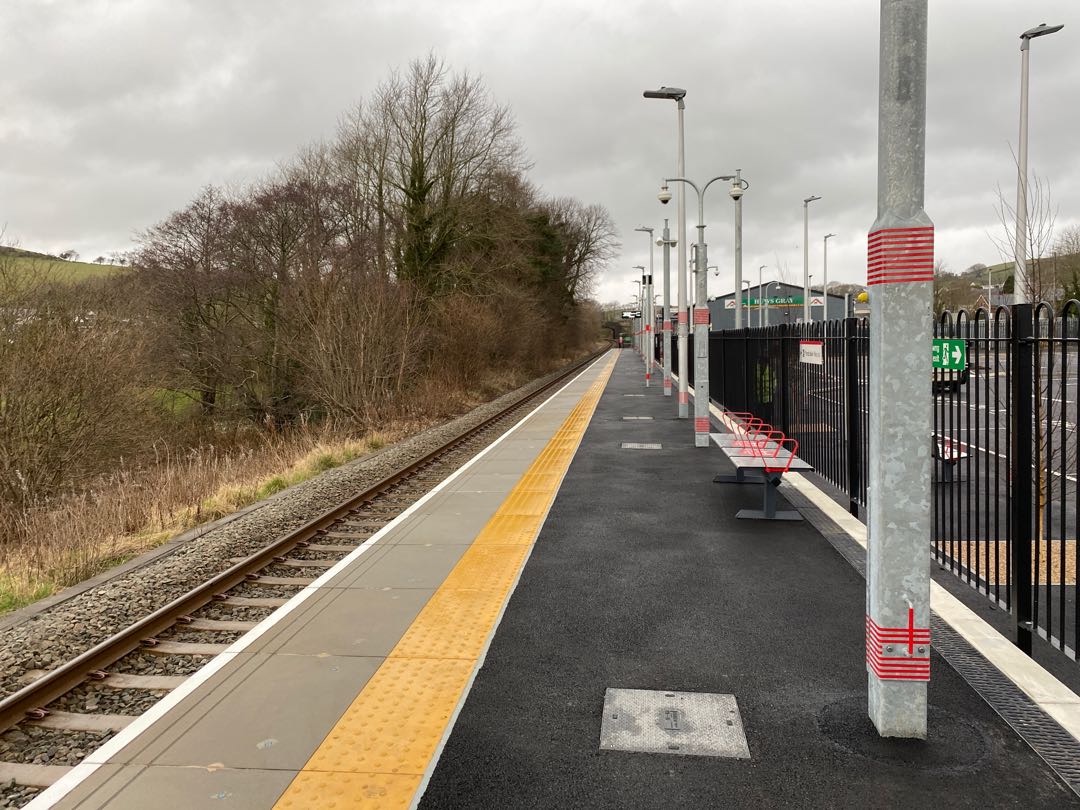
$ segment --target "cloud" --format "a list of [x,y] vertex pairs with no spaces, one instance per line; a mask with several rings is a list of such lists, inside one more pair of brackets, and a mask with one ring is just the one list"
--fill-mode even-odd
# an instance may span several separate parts
[[[808,3],[798,0],[635,2],[552,1],[536,4],[450,0],[334,2],[163,0],[9,0],[0,6],[0,25],[10,40],[0,52],[0,221],[25,247],[52,250],[73,247],[88,256],[125,246],[135,234],[187,202],[203,185],[239,183],[259,178],[308,143],[332,136],[337,120],[392,71],[433,50],[454,69],[480,74],[496,98],[511,107],[534,165],[531,177],[547,194],[606,204],[622,232],[623,253],[605,272],[596,292],[603,299],[629,300],[633,265],[648,262],[648,244],[633,228],[676,216],[654,200],[659,180],[675,169],[675,105],[644,99],[641,90],[666,83],[686,87],[686,172],[700,180],[740,168],[752,185],[744,200],[744,267],[754,280],[762,263],[769,279],[786,266],[789,280],[802,277],[802,198],[821,195],[811,208],[810,264],[819,266],[823,233],[837,232],[828,249],[831,277],[859,281],[865,274],[865,235],[876,214],[878,4],[859,0]],[[1034,43],[1031,56],[1031,167],[1049,180],[1063,222],[1080,221],[1080,157],[1073,143],[1078,129],[1080,6],[1071,0],[1045,0],[1037,9],[1003,0],[960,0],[930,4],[926,208],[937,227],[938,253],[953,270],[998,258],[986,232],[1000,229],[994,209],[998,186],[1009,200],[1014,195],[1020,32],[1042,21],[1066,23],[1065,31]],[[711,188],[705,207],[711,261],[723,269],[709,284],[714,294],[732,290],[732,208],[721,187]]]

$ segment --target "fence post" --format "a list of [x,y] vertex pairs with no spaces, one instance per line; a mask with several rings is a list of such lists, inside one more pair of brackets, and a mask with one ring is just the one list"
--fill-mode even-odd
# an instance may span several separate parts
[[847,463],[847,477],[849,504],[849,513],[858,518],[859,510],[856,498],[859,489],[860,475],[859,464],[861,455],[860,450],[858,395],[858,318],[844,318],[844,370],[845,432]]
[[1032,571],[1032,541],[1033,501],[1035,496],[1032,457],[1033,435],[1031,417],[1032,412],[1034,335],[1032,305],[1015,304],[1012,310],[1011,347],[1012,355],[1012,379],[1010,471],[1012,482],[1011,492],[1010,599],[1016,630],[1015,644],[1027,655],[1032,654],[1033,608]]
[[787,377],[788,371],[788,354],[789,350],[788,341],[789,324],[784,323],[779,326],[780,360],[776,390],[780,394],[779,423],[777,427],[785,433],[790,434],[790,428],[788,416],[788,393],[789,389]]

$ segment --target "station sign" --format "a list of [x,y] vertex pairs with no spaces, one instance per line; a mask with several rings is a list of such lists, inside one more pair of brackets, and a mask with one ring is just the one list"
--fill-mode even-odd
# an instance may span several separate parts
[[933,339],[932,350],[932,367],[936,369],[953,370],[962,370],[967,367],[966,342],[962,339]]
[[[800,295],[794,295],[792,296],[779,296],[759,298],[755,297],[743,297],[743,303],[753,307],[760,306],[770,306],[803,305],[804,297]],[[814,299],[817,305],[821,305],[821,299]]]
[[824,365],[824,345],[823,341],[811,340],[801,340],[799,343],[799,362],[818,365]]
[[641,317],[641,311],[622,311],[622,318],[626,319],[639,318]]

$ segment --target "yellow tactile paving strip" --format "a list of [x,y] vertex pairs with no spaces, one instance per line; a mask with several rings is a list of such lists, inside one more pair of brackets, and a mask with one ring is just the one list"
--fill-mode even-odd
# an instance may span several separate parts
[[274,807],[280,810],[362,808],[408,808],[470,680],[567,469],[615,364],[612,358],[593,383],[388,656]]

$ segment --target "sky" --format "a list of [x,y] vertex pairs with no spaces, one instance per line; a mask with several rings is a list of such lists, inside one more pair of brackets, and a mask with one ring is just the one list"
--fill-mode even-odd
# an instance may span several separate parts
[[[511,107],[533,167],[529,178],[549,196],[569,196],[608,207],[619,231],[621,252],[597,277],[593,295],[600,301],[630,302],[637,265],[649,264],[649,239],[633,228],[676,219],[675,205],[661,206],[656,197],[661,177],[675,174],[676,112],[674,102],[642,99],[642,90],[668,85],[686,88],[686,167],[689,178],[701,181],[739,169],[751,185],[743,199],[744,278],[802,282],[803,198],[819,195],[810,208],[810,271],[820,284],[823,236],[829,232],[829,280],[864,283],[867,232],[876,215],[877,96],[879,3],[872,0],[573,0],[408,0],[3,0],[0,7],[0,218],[3,243],[52,253],[74,248],[84,259],[133,246],[133,237],[191,200],[203,186],[241,184],[262,178],[306,145],[331,137],[342,114],[366,98],[391,71],[433,51],[452,69],[480,76],[496,100]],[[993,239],[1004,237],[998,200],[1015,201],[1021,32],[1041,23],[1066,24],[1062,32],[1032,42],[1029,157],[1031,170],[1047,181],[1059,227],[1080,223],[1080,7],[1078,0],[931,0],[929,13],[926,210],[936,226],[937,256],[952,271],[1002,261]],[[719,182],[704,199],[710,262],[709,295],[723,295],[734,288],[734,207]],[[697,203],[688,206],[688,231],[693,241]]]

